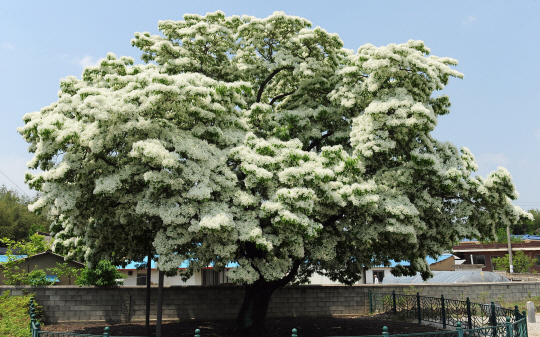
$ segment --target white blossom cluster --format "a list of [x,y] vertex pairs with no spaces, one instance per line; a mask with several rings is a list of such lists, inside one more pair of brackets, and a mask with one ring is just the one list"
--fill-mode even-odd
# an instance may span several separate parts
[[401,274],[430,273],[424,258],[440,254],[455,241],[466,236],[490,237],[495,224],[512,224],[531,216],[510,202],[518,197],[510,175],[503,167],[484,178],[472,176],[478,167],[470,150],[435,140],[431,134],[440,116],[449,113],[450,102],[447,96],[434,97],[432,92],[443,89],[451,77],[464,77],[452,68],[458,61],[429,55],[430,51],[421,40],[378,47],[364,45],[355,52],[343,48],[340,38],[301,18],[278,12],[264,19],[247,16],[226,17],[221,11],[204,15],[185,15],[183,21],[159,21],[162,36],[137,33],[131,44],[141,49],[147,65],[134,65],[133,59],[109,54],[96,66],[86,68],[81,79],[72,76],[62,80],[56,103],[24,116],[25,126],[18,129],[35,155],[27,166],[44,170],[41,174],[27,174],[27,183],[40,192],[40,199],[29,209],[46,212],[53,221],[54,249],[91,262],[104,258],[137,260],[146,254],[145,244],[151,242],[159,257],[159,268],[173,271],[185,260],[190,261],[184,277],[212,263],[218,270],[233,261],[239,265],[228,273],[230,280],[249,284],[258,281],[303,280],[315,270],[348,284],[358,281],[364,267],[402,260],[410,261],[412,267],[395,269]]

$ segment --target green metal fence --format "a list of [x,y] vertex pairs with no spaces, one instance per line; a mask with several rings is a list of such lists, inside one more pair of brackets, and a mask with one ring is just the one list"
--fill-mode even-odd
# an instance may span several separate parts
[[[369,290],[369,307],[370,313],[379,312],[414,319],[420,324],[424,321],[438,323],[445,329],[449,326],[455,326],[457,331],[461,329],[467,336],[514,337],[527,337],[526,311],[520,313],[517,306],[513,309],[508,309],[496,306],[493,301],[489,304],[472,303],[467,296],[466,301],[445,299],[441,294],[441,298],[420,296],[418,292],[416,295],[395,294],[395,290],[391,293],[377,293]],[[444,336],[439,333],[421,334],[423,336]],[[459,336],[455,334],[445,334],[445,336]]]

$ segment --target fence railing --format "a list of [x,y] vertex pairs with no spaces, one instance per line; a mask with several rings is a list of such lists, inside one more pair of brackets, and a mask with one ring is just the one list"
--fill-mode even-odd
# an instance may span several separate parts
[[[420,296],[419,293],[413,295],[390,293],[377,293],[369,290],[369,307],[370,313],[380,312],[417,320],[419,325],[424,321],[438,323],[445,329],[449,326],[460,327],[469,336],[518,337],[527,337],[526,312],[520,313],[517,306],[513,309],[508,309],[497,306],[493,301],[489,304],[474,303],[467,297],[465,301],[460,300],[446,299],[441,294],[441,298]],[[512,334],[506,332],[510,326]]]

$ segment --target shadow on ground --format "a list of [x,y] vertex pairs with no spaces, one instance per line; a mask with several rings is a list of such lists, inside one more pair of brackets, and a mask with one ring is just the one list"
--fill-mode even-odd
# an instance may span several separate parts
[[[375,335],[382,335],[382,327],[387,325],[390,334],[427,332],[432,331],[441,331],[431,326],[420,325],[406,321],[386,320],[376,316],[350,316],[346,317],[311,317],[277,318],[267,319],[267,332],[260,337],[290,337],[292,328],[296,328],[298,332],[298,337],[348,336]],[[195,329],[201,329],[201,337],[225,337],[224,330],[233,322],[229,320],[216,320],[214,321],[197,321],[165,322],[162,327],[163,337],[193,337]],[[93,324],[77,323],[75,324],[60,324],[48,325],[42,330],[58,332],[68,332],[86,334],[103,334],[104,328],[108,324]],[[141,323],[125,323],[110,325],[110,336],[145,336],[145,324]],[[151,327],[151,336],[155,336],[155,322]]]

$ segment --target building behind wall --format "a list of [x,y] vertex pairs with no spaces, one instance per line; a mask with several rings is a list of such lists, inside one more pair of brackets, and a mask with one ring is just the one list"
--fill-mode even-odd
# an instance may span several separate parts
[[[464,240],[457,245],[453,246],[453,251],[455,255],[465,260],[464,265],[478,265],[483,266],[481,271],[492,271],[497,269],[494,263],[493,259],[505,256],[508,252],[508,247],[507,243],[494,243],[484,244],[477,240]],[[522,251],[531,258],[536,258],[538,262],[531,268],[530,272],[540,272],[540,236],[525,235],[519,236],[525,241],[522,243],[511,243],[513,255],[518,251]]]

